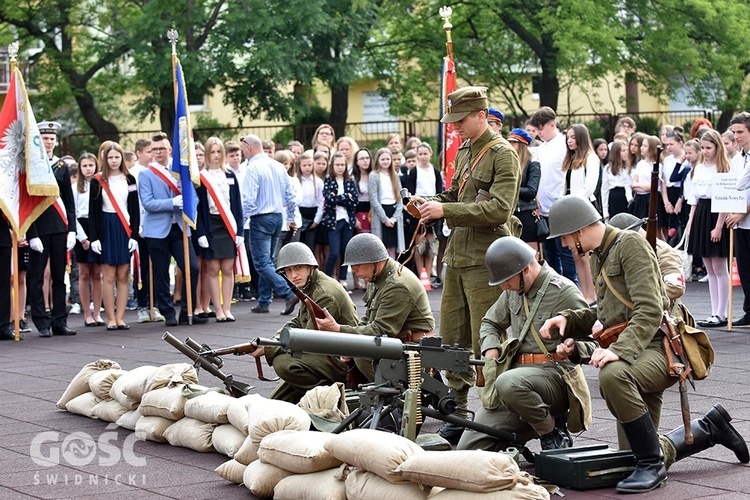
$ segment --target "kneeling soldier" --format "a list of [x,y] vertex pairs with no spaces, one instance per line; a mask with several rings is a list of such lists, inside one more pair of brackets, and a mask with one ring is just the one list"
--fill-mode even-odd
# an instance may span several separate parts
[[[296,242],[284,246],[279,252],[277,259],[277,272],[283,271],[287,278],[310,297],[315,303],[324,308],[339,322],[346,325],[353,325],[357,323],[356,307],[343,286],[317,269],[318,264],[311,250],[304,243]],[[306,353],[296,358],[276,347],[260,347],[251,354],[255,357],[265,354],[268,363],[282,380],[270,396],[271,399],[277,399],[297,403],[307,391],[317,386],[345,382],[346,366],[338,357]],[[297,316],[283,326],[291,328],[315,329],[315,324],[309,310],[302,304]]]
[[[509,236],[493,241],[486,253],[486,264],[489,271],[490,285],[501,285],[503,293],[482,318],[480,330],[480,347],[485,358],[512,359],[508,370],[500,374],[494,382],[497,397],[492,404],[483,399],[484,406],[476,414],[475,421],[498,429],[520,434],[528,439],[540,437],[542,449],[568,448],[573,444],[565,424],[565,417],[571,407],[570,426],[574,432],[582,431],[590,417],[590,397],[580,368],[554,354],[560,339],[556,333],[550,340],[541,340],[538,330],[547,319],[566,309],[576,309],[587,306],[584,297],[572,282],[558,274],[546,264],[539,264],[535,258],[535,251],[518,238]],[[458,443],[458,449],[482,449],[494,451],[503,450],[513,444],[467,429]],[[575,398],[569,398],[568,387],[561,372],[575,369],[582,382]],[[507,333],[508,327],[512,327],[512,336]],[[487,379],[486,384],[494,383]]]

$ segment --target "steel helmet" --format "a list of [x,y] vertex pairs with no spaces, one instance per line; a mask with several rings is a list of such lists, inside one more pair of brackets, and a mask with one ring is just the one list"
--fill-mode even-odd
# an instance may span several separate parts
[[609,220],[608,224],[616,228],[623,230],[633,230],[638,231],[647,220],[639,218],[629,213],[623,212],[614,216]]
[[292,242],[282,247],[278,253],[276,265],[276,270],[279,271],[287,267],[297,265],[308,265],[318,267],[318,263],[309,247],[305,244],[300,242]]
[[486,252],[485,258],[490,278],[489,285],[495,285],[501,284],[521,272],[534,260],[536,253],[532,248],[519,238],[512,236],[506,236],[496,240],[491,244]]
[[573,233],[590,225],[601,220],[601,216],[589,201],[580,197],[573,195],[566,195],[554,202],[549,211],[549,224],[550,232],[548,239],[555,238]]
[[374,235],[370,233],[362,233],[353,237],[349,242],[346,248],[344,261],[342,265],[346,266],[380,262],[381,261],[389,258],[388,252],[382,241]]

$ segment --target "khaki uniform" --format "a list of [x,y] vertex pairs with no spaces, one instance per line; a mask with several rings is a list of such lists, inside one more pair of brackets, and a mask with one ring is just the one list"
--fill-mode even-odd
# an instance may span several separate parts
[[[481,319],[489,308],[499,297],[502,288],[489,286],[489,276],[485,263],[485,254],[490,244],[498,238],[511,234],[510,221],[517,202],[520,185],[520,168],[517,154],[510,144],[489,128],[474,144],[466,140],[460,148],[456,160],[456,170],[449,189],[431,199],[442,203],[446,223],[451,229],[444,258],[446,268],[441,305],[440,333],[446,343],[455,344],[474,351],[475,356],[479,357],[479,334]],[[464,389],[473,384],[473,369],[462,374],[447,373],[447,384],[454,389]],[[473,182],[468,177],[471,158],[476,158],[489,142],[498,138],[502,139],[500,143],[491,147],[479,161],[472,174]],[[491,200],[475,203],[478,188],[490,192]]]
[[[589,332],[597,318],[605,328],[626,321],[630,322],[616,342],[608,349],[619,356],[621,360],[607,363],[599,372],[600,391],[613,415],[621,422],[631,422],[640,417],[648,410],[657,429],[660,419],[663,391],[678,380],[667,375],[667,362],[662,343],[663,334],[659,329],[663,312],[669,303],[656,259],[647,241],[635,232],[623,231],[603,263],[603,269],[615,289],[626,299],[634,304],[632,309],[621,302],[609,289],[599,273],[601,267],[600,260],[607,241],[615,228],[607,225],[602,244],[594,252],[591,259],[591,268],[595,281],[597,297],[597,307],[563,312],[568,319],[567,332]],[[587,354],[582,352],[582,361],[586,361]]]
[[[514,365],[495,380],[495,387],[502,403],[498,408],[491,410],[480,408],[475,417],[476,422],[518,434],[529,440],[551,432],[555,425],[555,417],[566,414],[569,407],[567,387],[559,369],[552,363],[542,364]],[[531,308],[546,277],[551,275],[550,282],[535,313],[532,323],[537,332],[546,320],[567,309],[576,309],[586,307],[585,299],[576,285],[558,274],[546,264],[526,293],[529,308]],[[527,318],[522,297],[517,292],[505,291],[487,312],[482,321],[480,332],[481,353],[493,348],[499,348],[508,337],[507,328],[512,328],[512,336],[518,337]],[[458,445],[458,449],[482,449],[492,451],[504,450],[513,444],[466,428]],[[526,333],[518,349],[517,354],[534,353],[543,355],[530,328]],[[542,339],[548,351],[553,354],[561,340],[558,331],[553,331],[553,339]],[[574,368],[570,361],[562,361],[563,368],[569,370]]]
[[[433,331],[435,322],[424,287],[416,276],[407,267],[399,270],[400,264],[389,258],[384,267],[373,282],[369,283],[363,300],[366,306],[365,314],[358,323],[341,324],[340,332],[375,336],[404,337],[401,333],[408,330],[414,333]],[[356,360],[358,368],[369,380],[373,380],[374,376],[371,360]]]
[[[337,357],[313,354],[303,354],[298,358],[294,357],[277,347],[265,347],[265,355],[268,363],[282,380],[270,396],[271,399],[277,399],[297,403],[308,390],[321,385],[328,385],[338,382],[345,382],[345,366]],[[336,280],[329,277],[319,270],[315,268],[308,284],[303,290],[319,306],[327,309],[338,323],[351,325],[357,323],[356,307],[347,292]],[[307,329],[314,329],[312,318],[304,304],[300,304],[298,315],[286,324],[285,327]]]

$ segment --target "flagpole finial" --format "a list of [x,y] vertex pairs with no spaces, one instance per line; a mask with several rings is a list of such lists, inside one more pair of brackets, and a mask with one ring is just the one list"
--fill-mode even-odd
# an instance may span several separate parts
[[175,54],[176,52],[176,46],[178,39],[178,31],[174,29],[170,29],[167,33],[167,37],[169,41],[169,42],[172,46],[172,53]]
[[19,49],[19,43],[17,42],[12,42],[8,47],[8,53],[11,61],[16,61]]
[[443,27],[446,32],[450,32],[453,26],[450,22],[450,18],[452,15],[452,8],[448,6],[444,6],[439,9],[439,13],[440,17],[445,21]]

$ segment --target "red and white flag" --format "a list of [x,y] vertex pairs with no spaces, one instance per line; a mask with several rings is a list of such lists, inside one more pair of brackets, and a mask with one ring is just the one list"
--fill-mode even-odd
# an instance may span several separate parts
[[11,75],[8,91],[0,115],[0,209],[8,220],[14,232],[20,237],[25,234],[29,226],[59,197],[59,188],[42,142],[37,123],[28,99],[21,71],[16,67]]
[[[443,150],[442,158],[444,163],[445,185],[446,190],[450,187],[455,170],[455,162],[458,151],[461,144],[461,139],[453,123],[442,124],[442,134],[441,141]],[[456,90],[456,74],[455,63],[450,56],[444,58],[441,82],[441,96],[440,117],[445,113],[447,100],[447,96]]]

